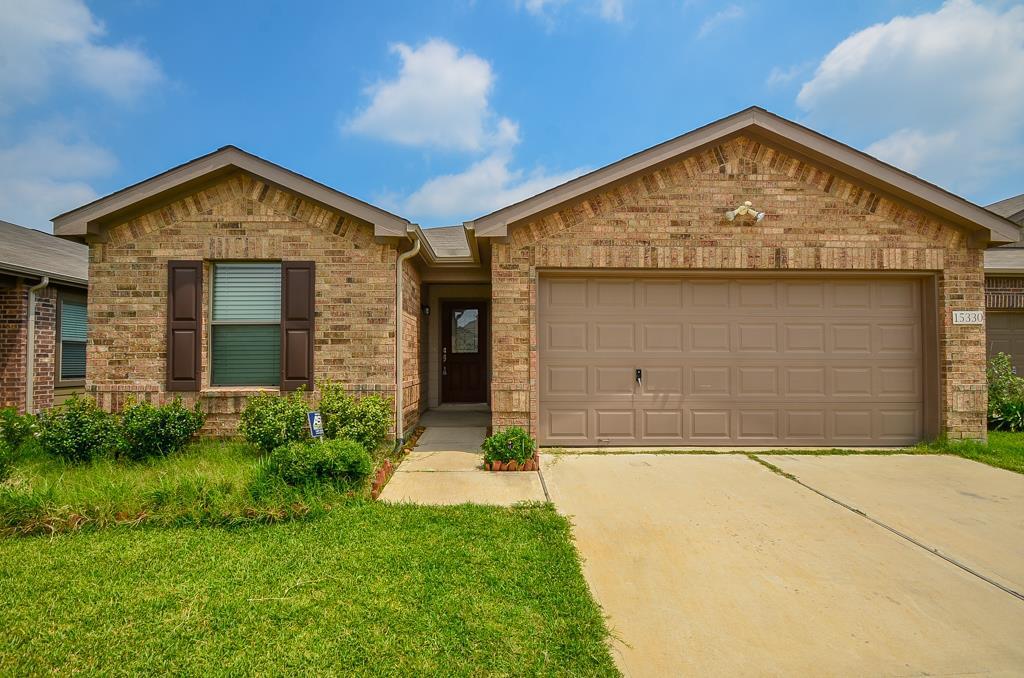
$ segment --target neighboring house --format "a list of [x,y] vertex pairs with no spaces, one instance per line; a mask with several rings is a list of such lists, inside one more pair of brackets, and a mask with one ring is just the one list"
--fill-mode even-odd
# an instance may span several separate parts
[[35,230],[0,221],[0,407],[17,407],[19,411],[37,412],[61,402],[71,394],[84,391],[86,348],[86,304],[88,265],[88,247]]
[[[984,311],[984,250],[1021,239],[1015,223],[820,134],[758,108],[750,108],[458,227],[430,230],[230,146],[55,218],[55,233],[90,244],[89,389],[106,408],[118,408],[132,395],[207,400],[209,432],[232,433],[246,398],[254,392],[288,390],[333,378],[358,391],[396,395],[400,434],[415,424],[421,411],[442,403],[488,402],[494,427],[525,426],[545,445],[895,445],[938,436],[983,438],[986,434],[985,326],[955,323],[953,311]],[[752,213],[735,214],[749,200]]]
[[[989,357],[1000,352],[1010,355],[1018,372],[1024,375],[1024,242],[1015,242],[985,252],[987,328],[988,351]],[[1024,225],[1024,193],[990,205],[987,209],[1019,225]]]

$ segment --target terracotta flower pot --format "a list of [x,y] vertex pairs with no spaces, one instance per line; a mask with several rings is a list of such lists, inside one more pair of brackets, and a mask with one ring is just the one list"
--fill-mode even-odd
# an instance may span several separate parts
[[518,471],[519,467],[518,463],[514,460],[509,460],[511,461],[507,462],[508,466],[507,465],[508,470],[513,471]]

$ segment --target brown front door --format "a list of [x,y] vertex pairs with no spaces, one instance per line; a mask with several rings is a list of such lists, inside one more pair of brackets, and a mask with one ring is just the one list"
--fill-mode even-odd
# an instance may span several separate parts
[[452,403],[481,403],[487,400],[486,356],[487,330],[486,301],[445,302],[442,307],[442,354],[441,358],[442,386],[442,401]]

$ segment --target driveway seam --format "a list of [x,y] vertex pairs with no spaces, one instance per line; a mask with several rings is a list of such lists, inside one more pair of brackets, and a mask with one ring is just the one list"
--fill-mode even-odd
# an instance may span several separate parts
[[1009,587],[975,570],[954,558],[871,516],[865,512],[834,497],[802,481],[793,474],[784,472],[777,466],[753,454],[747,454],[749,458],[771,471],[788,479],[830,501],[860,516],[902,538],[916,546],[940,558],[974,576],[1019,599],[1024,602],[1024,594]]

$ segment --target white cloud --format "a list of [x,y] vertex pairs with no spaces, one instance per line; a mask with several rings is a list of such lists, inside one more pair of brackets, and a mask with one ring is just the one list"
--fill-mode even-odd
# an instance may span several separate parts
[[[462,171],[430,178],[410,194],[403,196],[392,191],[381,192],[376,199],[389,208],[426,223],[465,218],[487,212],[517,201],[578,176],[582,170],[551,174],[540,167],[530,172],[514,167],[514,150],[520,140],[518,124],[493,112],[489,99],[496,78],[490,63],[472,54],[462,52],[450,43],[434,39],[415,49],[401,43],[390,48],[402,58],[402,66],[396,78],[378,83],[368,90],[371,100],[368,106],[343,126],[347,130],[414,147],[453,150],[474,154],[478,158]],[[529,0],[540,5],[551,0]]]
[[134,100],[148,87],[161,81],[163,76],[159,66],[139,49],[130,46],[103,44],[106,30],[81,0],[0,0],[0,113],[12,111],[20,103],[40,101],[62,79],[78,83],[122,102]]
[[737,5],[730,5],[706,18],[698,31],[698,38],[703,38],[711,33],[724,24],[741,19],[746,16],[745,10],[741,7]]
[[399,74],[392,80],[382,81],[368,88],[367,93],[371,98],[369,105],[343,126],[345,130],[406,145],[470,151],[514,144],[518,139],[518,127],[508,119],[497,117],[490,108],[489,98],[495,79],[490,64],[476,55],[462,52],[446,41],[434,39],[415,49],[401,42],[390,47],[402,60]]
[[118,162],[109,151],[86,140],[75,138],[72,129],[66,125],[56,123],[42,126],[34,130],[24,139],[12,145],[0,148],[0,218],[21,225],[49,231],[49,220],[55,215],[94,200],[98,196],[86,180],[108,174],[116,168]]
[[772,68],[766,80],[766,84],[770,87],[777,87],[786,85],[790,83],[803,75],[813,65],[805,63],[791,66],[786,68],[776,67]]
[[808,113],[810,118],[846,133],[874,139],[867,152],[954,190],[965,192],[975,191],[990,179],[1024,169],[1024,6],[1007,7],[978,5],[968,0],[951,0],[934,12],[898,18],[866,28],[842,41],[822,60],[812,78],[803,84],[796,101]]
[[487,213],[529,197],[581,175],[586,170],[578,169],[552,175],[539,168],[530,174],[510,168],[512,159],[509,152],[497,151],[473,164],[463,172],[435,177],[427,181],[417,190],[400,203],[402,211],[425,221],[450,221]]
[[625,18],[625,6],[626,0],[516,0],[517,7],[542,20],[549,29],[554,28],[555,18],[563,8],[571,6],[586,14],[592,15],[610,23],[622,23]]

